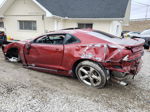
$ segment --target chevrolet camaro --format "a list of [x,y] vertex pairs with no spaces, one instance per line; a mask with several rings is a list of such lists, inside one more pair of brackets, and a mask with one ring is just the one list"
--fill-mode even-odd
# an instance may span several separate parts
[[103,32],[95,30],[87,29],[69,29],[67,30],[62,30],[48,33],[40,36],[33,39],[22,41],[14,42],[7,45],[2,45],[2,49],[5,56],[5,59],[11,62],[22,62],[23,66],[35,70],[39,70],[39,71],[68,76],[72,76],[76,77],[83,83],[88,86],[96,88],[101,88],[105,86],[111,79],[121,84],[125,84],[121,81],[125,79],[125,77],[129,75],[134,77],[139,71],[141,67],[141,58],[144,52],[143,46],[145,40],[136,38],[134,39],[123,39]]

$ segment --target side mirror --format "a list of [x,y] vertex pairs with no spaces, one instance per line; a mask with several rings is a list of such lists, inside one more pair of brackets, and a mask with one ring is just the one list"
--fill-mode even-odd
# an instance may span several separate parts
[[25,47],[28,51],[29,50],[31,49],[31,45],[32,43],[31,42],[27,42],[25,45]]

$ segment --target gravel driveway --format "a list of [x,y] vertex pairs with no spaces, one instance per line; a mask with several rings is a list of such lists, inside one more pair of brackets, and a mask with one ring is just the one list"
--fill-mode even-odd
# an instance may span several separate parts
[[104,89],[96,89],[87,87],[81,84],[78,80],[73,78],[54,75],[39,72],[23,68],[20,64],[6,62],[3,57],[1,50],[0,51],[0,112],[150,112],[150,52],[145,51],[144,61],[144,65],[140,73],[136,76],[134,80],[130,79],[129,81],[129,85],[125,87],[115,84],[111,83],[107,85]]

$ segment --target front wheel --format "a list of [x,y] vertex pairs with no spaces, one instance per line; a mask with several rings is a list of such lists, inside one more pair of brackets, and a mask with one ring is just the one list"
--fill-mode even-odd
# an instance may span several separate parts
[[8,49],[6,56],[5,54],[5,59],[9,61],[10,62],[21,62],[21,58],[19,54],[19,50],[17,48],[13,48],[9,50]]
[[79,80],[86,85],[89,86],[96,88],[102,88],[106,85],[107,79],[106,70],[102,67],[96,63],[91,61],[84,61],[80,63],[79,63],[77,67],[76,68],[75,72]]

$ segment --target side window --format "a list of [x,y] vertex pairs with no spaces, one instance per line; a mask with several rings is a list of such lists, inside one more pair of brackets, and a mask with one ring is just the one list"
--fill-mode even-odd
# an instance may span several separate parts
[[49,35],[36,39],[34,43],[48,44],[60,45],[63,44],[65,35]]
[[49,35],[47,36],[48,40],[50,40],[52,44],[56,45],[60,45],[63,44],[65,35]]
[[69,34],[67,34],[66,37],[64,44],[68,44],[79,43],[81,41],[79,39]]
[[35,40],[34,43],[46,43],[46,36],[42,36],[44,37],[41,37]]

